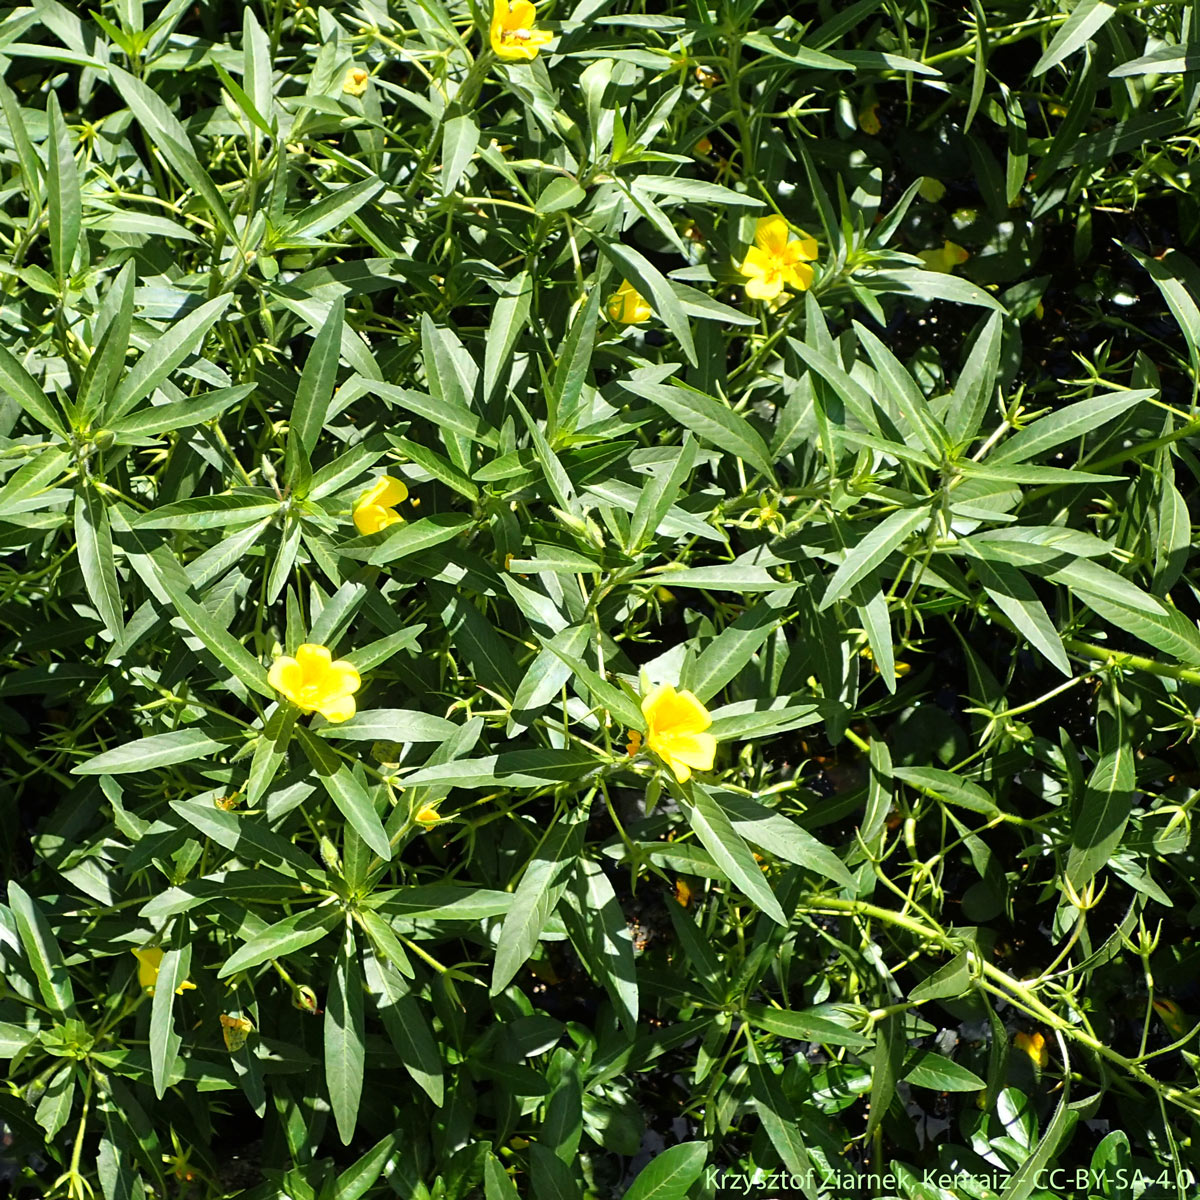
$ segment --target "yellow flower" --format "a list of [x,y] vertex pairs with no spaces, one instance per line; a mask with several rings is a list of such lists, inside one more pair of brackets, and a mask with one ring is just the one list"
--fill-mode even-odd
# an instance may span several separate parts
[[222,1029],[223,1038],[227,1049],[230,1053],[235,1053],[245,1045],[248,1035],[254,1028],[252,1023],[248,1018],[221,1014],[219,1018]]
[[[138,978],[139,986],[152,992],[157,980],[164,952],[160,947],[142,947],[130,949],[138,961]],[[196,985],[185,979],[176,989],[176,994],[181,994],[186,990],[195,990]]]
[[788,224],[782,216],[773,215],[758,220],[754,244],[747,252],[745,259],[738,269],[747,278],[746,293],[751,298],[769,301],[775,299],[788,287],[801,291],[809,289],[814,273],[807,262],[816,259],[818,252],[816,241],[804,233],[798,240],[790,241]]
[[492,50],[500,59],[508,61],[530,61],[536,57],[540,47],[554,39],[552,33],[534,28],[535,14],[534,5],[528,0],[494,0],[493,12],[490,34]]
[[951,273],[954,267],[968,260],[970,255],[964,248],[946,239],[942,248],[920,251],[918,255],[925,265],[925,269],[942,273]]
[[642,743],[642,735],[640,731],[634,730],[629,730],[626,750],[629,757],[634,757],[640,752]]
[[421,825],[428,827],[438,823],[441,819],[440,815],[435,806],[429,805],[425,805],[414,815],[414,820]]
[[298,647],[295,658],[283,655],[275,660],[268,673],[268,683],[304,712],[318,712],[331,722],[342,722],[354,716],[356,707],[353,695],[361,685],[360,673],[346,660],[331,661],[330,649],[322,645],[306,643]]
[[619,324],[627,325],[645,323],[653,314],[653,310],[643,297],[626,279],[609,299],[607,305],[607,310],[611,318]]
[[1049,1064],[1049,1052],[1042,1034],[1037,1032],[1029,1035],[1019,1031],[1014,1038],[1014,1044],[1016,1048],[1024,1051],[1037,1069],[1042,1070]]
[[704,732],[712,723],[711,717],[702,703],[690,691],[677,692],[673,686],[665,684],[656,688],[642,701],[641,708],[647,722],[646,747],[666,763],[680,783],[687,782],[693,770],[712,770],[717,743],[714,736]]
[[367,536],[405,519],[393,509],[408,497],[408,490],[405,483],[385,474],[358,498],[353,511],[353,520],[360,534]]
[[718,72],[709,66],[704,65],[700,65],[695,68],[694,76],[697,83],[707,90],[711,90],[721,82],[721,78]]
[[353,67],[348,70],[343,86],[343,92],[354,96],[361,96],[366,92],[370,77],[369,72],[363,68]]

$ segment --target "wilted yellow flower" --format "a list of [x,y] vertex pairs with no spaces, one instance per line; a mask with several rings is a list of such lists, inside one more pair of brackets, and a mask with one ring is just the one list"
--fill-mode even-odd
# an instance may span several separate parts
[[964,248],[950,240],[946,240],[942,248],[920,251],[918,255],[922,260],[926,269],[942,273],[949,273],[953,271],[954,267],[961,264],[969,259],[970,255]]
[[1173,1001],[1164,997],[1160,997],[1153,1000],[1153,1007],[1169,1031],[1177,1038],[1183,1037],[1192,1024],[1181,1008]]
[[706,65],[700,65],[695,68],[694,75],[697,83],[706,89],[711,89],[717,86],[721,82],[721,78],[718,72],[714,69]]
[[628,733],[628,739],[626,748],[628,757],[634,757],[640,752],[642,744],[642,734],[636,730],[630,730]]
[[708,137],[702,137],[693,145],[693,153],[698,156],[705,156],[711,153],[713,148],[711,141]]
[[1014,1044],[1016,1048],[1024,1051],[1037,1069],[1042,1070],[1049,1064],[1049,1051],[1042,1034],[1038,1032],[1031,1034],[1019,1032],[1014,1036]]
[[405,519],[393,508],[408,498],[408,489],[403,482],[385,474],[358,498],[353,511],[353,520],[360,534],[367,536]]
[[493,13],[490,34],[492,49],[499,58],[509,61],[530,61],[536,57],[541,46],[553,40],[552,33],[534,28],[535,16],[534,5],[528,0],[494,0]]
[[366,92],[370,78],[369,72],[363,68],[353,67],[348,70],[343,85],[343,92],[355,96],[361,96]]
[[626,279],[607,302],[607,310],[610,316],[616,322],[624,325],[644,323],[653,315],[653,310],[643,297]]
[[245,1045],[248,1035],[254,1028],[252,1023],[247,1017],[221,1014],[219,1018],[226,1049],[231,1053],[235,1053]]
[[268,673],[268,683],[304,712],[318,712],[331,722],[342,722],[354,716],[356,707],[353,695],[362,684],[357,670],[346,660],[331,661],[331,651],[323,645],[305,643],[298,647],[295,659],[283,654],[275,660]]
[[858,119],[860,129],[865,133],[871,136],[877,135],[882,130],[882,125],[878,115],[879,103],[872,103],[859,112]]
[[674,898],[682,907],[687,908],[691,903],[693,896],[692,889],[685,879],[680,878],[676,880],[674,887]]
[[[130,949],[138,961],[138,978],[139,986],[152,992],[156,983],[164,954],[163,949],[158,947],[140,947]],[[185,979],[175,990],[176,994],[181,994],[186,990],[195,990],[196,985]]]
[[666,763],[680,783],[687,782],[693,770],[711,770],[717,743],[714,736],[704,732],[713,722],[705,706],[689,691],[677,692],[673,685],[665,684],[656,688],[642,701],[641,708],[647,722],[646,747]]
[[789,224],[782,216],[774,215],[758,220],[754,245],[748,249],[745,259],[737,268],[747,278],[746,293],[751,298],[769,301],[775,299],[788,287],[801,291],[809,289],[814,273],[808,262],[816,259],[818,252],[816,240],[805,234],[795,241],[789,240]]

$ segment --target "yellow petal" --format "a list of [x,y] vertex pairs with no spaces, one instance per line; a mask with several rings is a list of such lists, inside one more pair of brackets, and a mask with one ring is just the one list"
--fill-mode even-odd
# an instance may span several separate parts
[[352,695],[323,697],[316,706],[316,710],[328,721],[338,723],[348,720],[356,714],[356,702]]
[[535,9],[530,0],[516,0],[508,6],[508,15],[504,25],[507,30],[531,30],[535,22]]
[[143,988],[153,987],[156,982],[164,952],[161,948],[155,947],[133,948],[130,950],[138,960],[138,976],[139,986]]
[[305,643],[298,647],[296,653],[296,659],[303,670],[305,682],[312,683],[329,668],[332,656],[328,648],[319,644]]
[[403,518],[391,508],[387,508],[373,503],[372,505],[360,505],[355,508],[353,514],[354,523],[359,533],[365,536],[375,533],[396,523],[402,522]]
[[300,664],[293,658],[286,656],[280,656],[273,661],[268,673],[268,681],[269,685],[282,693],[289,699],[293,699],[303,683],[303,671]]
[[186,990],[196,990],[196,985],[188,980],[184,980],[175,991],[175,994],[179,995],[183,994]]
[[650,742],[651,749],[677,769],[676,764],[681,763],[694,770],[711,770],[715,759],[717,740],[713,735],[705,733],[680,732],[667,734]]
[[752,277],[761,277],[769,274],[776,269],[774,258],[756,245],[748,249],[745,257],[738,269],[744,275]]
[[781,216],[777,214],[759,219],[756,228],[755,241],[758,247],[772,255],[779,255],[787,244],[789,236],[789,229],[787,221]]
[[330,696],[348,696],[357,691],[361,686],[361,678],[356,668],[347,660],[338,660],[331,663],[322,681],[325,689]]
[[807,290],[811,286],[813,278],[813,270],[807,263],[798,262],[788,267],[782,274],[785,282],[791,287],[799,291]]

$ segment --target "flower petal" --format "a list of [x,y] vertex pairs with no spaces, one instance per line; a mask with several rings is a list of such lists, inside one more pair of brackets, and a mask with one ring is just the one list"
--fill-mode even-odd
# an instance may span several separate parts
[[353,695],[325,697],[315,706],[317,711],[330,722],[338,723],[347,720],[355,715],[356,705]]
[[755,241],[758,247],[773,255],[779,255],[787,244],[789,237],[789,227],[787,221],[781,215],[776,214],[759,219],[756,228]]
[[354,524],[361,535],[368,536],[403,520],[401,516],[392,509],[375,504],[356,507],[353,513]]
[[337,660],[331,664],[322,682],[328,694],[332,696],[347,696],[356,692],[361,686],[361,677],[356,668],[347,660]]
[[297,647],[296,658],[303,672],[305,684],[310,684],[316,681],[329,668],[332,658],[330,650],[325,645],[306,643]]
[[516,0],[508,6],[508,15],[504,25],[507,30],[532,30],[535,23],[535,9],[530,0]]
[[406,500],[409,494],[406,484],[402,481],[391,476],[385,475],[378,482],[382,487],[374,502],[386,507],[392,507],[401,503]]
[[291,700],[295,695],[303,683],[303,671],[299,663],[295,659],[288,656],[279,656],[272,664],[268,673],[268,684]]
[[746,295],[752,299],[767,301],[774,300],[784,289],[782,278],[777,272],[770,276],[749,279],[745,286]]
[[813,278],[813,271],[810,265],[804,262],[796,262],[785,270],[783,274],[787,284],[799,291],[807,290],[811,286]]

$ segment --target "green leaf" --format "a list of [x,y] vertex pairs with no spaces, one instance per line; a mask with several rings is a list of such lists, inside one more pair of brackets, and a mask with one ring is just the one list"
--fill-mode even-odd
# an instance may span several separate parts
[[467,759],[419,768],[405,779],[405,786],[417,784],[444,784],[452,787],[481,788],[497,786],[526,787],[549,783],[580,780],[601,764],[595,754],[585,751],[547,749],[514,751],[475,759]]
[[15,919],[17,934],[33,972],[43,1001],[53,1014],[63,1017],[76,1017],[76,1011],[72,983],[61,951],[49,924],[37,903],[14,879],[8,882],[9,904]]
[[905,1060],[902,1077],[910,1085],[946,1092],[983,1091],[986,1087],[986,1082],[976,1074],[952,1060],[932,1051],[916,1050]]
[[805,829],[781,813],[775,812],[749,798],[725,791],[711,793],[714,799],[718,798],[733,826],[745,839],[781,859],[808,869],[853,891],[857,887],[853,877],[837,855]]
[[914,1003],[922,1003],[932,1000],[958,997],[966,994],[971,988],[970,957],[964,949],[915,986],[909,992],[909,999]]
[[185,401],[152,406],[121,418],[111,424],[111,430],[118,438],[151,436],[204,423],[223,413],[255,390],[257,383],[249,384],[207,392]]
[[[527,325],[534,285],[528,271],[523,271],[504,285],[502,294],[495,304],[486,340],[483,374],[483,394],[485,400],[491,400],[508,367],[513,349]],[[559,412],[563,409],[563,395],[560,391],[558,398]]]
[[770,1067],[759,1060],[752,1041],[751,1052],[756,1059],[749,1064],[750,1088],[756,1110],[767,1134],[785,1166],[792,1176],[793,1183],[808,1200],[818,1200],[824,1193],[819,1184],[820,1177],[803,1139],[801,1122]]
[[81,775],[112,775],[140,772],[197,760],[225,748],[224,744],[199,729],[194,728],[149,736],[109,750],[74,767],[71,773]]
[[489,1152],[485,1160],[484,1174],[485,1190],[485,1200],[520,1200],[515,1184],[505,1171],[499,1160]]
[[1117,8],[1100,0],[1080,0],[1056,34],[1034,67],[1032,73],[1034,78],[1043,74],[1086,45],[1117,12]]
[[65,425],[49,399],[35,381],[23,364],[16,359],[5,346],[0,345],[0,388],[28,414],[41,424],[64,439],[68,437]]
[[765,442],[744,417],[719,401],[689,387],[641,380],[636,374],[625,379],[623,386],[629,391],[654,403],[682,426],[690,430],[701,440],[746,461],[769,479],[774,478],[771,456]]
[[326,999],[324,1030],[325,1079],[339,1135],[343,1144],[348,1146],[354,1137],[363,1084],[365,1052],[363,989],[353,931],[347,928],[331,973]]
[[167,950],[161,961],[152,1000],[150,1023],[150,1051],[153,1084],[158,1100],[163,1098],[177,1059],[181,1038],[174,1028],[173,1007],[176,997],[176,990],[187,978],[190,970],[192,947],[188,945],[178,949]]
[[86,485],[75,495],[74,524],[79,563],[86,589],[113,640],[118,640],[123,635],[124,625],[120,583],[116,571],[111,530],[106,505],[98,499],[92,487]]
[[385,1173],[398,1148],[400,1137],[399,1133],[389,1133],[338,1175],[330,1200],[361,1200]]
[[999,369],[1003,325],[1000,313],[993,313],[987,320],[966,356],[945,415],[947,433],[951,440],[960,444],[967,443],[976,436],[990,403],[994,398]]
[[868,1138],[884,1119],[895,1095],[905,1045],[902,1020],[897,1013],[891,1013],[876,1023],[875,1052],[871,1059],[872,1075],[872,1084],[866,1134]]
[[1088,606],[1115,627],[1172,656],[1181,663],[1190,667],[1200,667],[1200,635],[1194,622],[1164,603],[1157,614],[1141,611],[1128,605],[1115,603],[1094,593],[1083,592],[1079,595]]
[[455,734],[461,728],[458,724],[436,716],[415,710],[399,709],[370,709],[358,713],[347,721],[325,726],[316,732],[323,737],[364,741],[386,740],[405,743],[440,742]]
[[809,1010],[801,1011],[769,1008],[752,1003],[744,1008],[746,1018],[753,1024],[772,1033],[791,1040],[833,1045],[843,1045],[855,1050],[864,1050],[872,1044],[872,1040],[841,1022],[851,1020],[838,1012],[836,1021],[831,1013]]
[[[880,381],[884,384],[885,392],[905,419],[908,428],[930,454],[936,457],[942,453],[948,442],[947,433],[930,410],[927,401],[908,372],[896,358],[871,331],[859,322],[854,322],[854,329],[876,368]],[[905,440],[911,444],[911,436]]]
[[1069,405],[1037,420],[1022,428],[990,455],[986,462],[993,465],[1023,461],[1041,455],[1047,450],[1109,424],[1132,407],[1157,395],[1153,388],[1108,393]]
[[392,965],[372,955],[366,959],[366,975],[369,988],[374,995],[381,1018],[407,1072],[438,1108],[444,1104],[443,1068],[433,1031],[417,998],[410,994],[404,980]]
[[626,542],[627,552],[632,556],[637,555],[650,544],[668,511],[678,499],[681,486],[690,478],[695,460],[695,442],[688,433],[679,452],[669,466],[652,473],[649,480],[643,487],[629,525],[629,533]]
[[1071,826],[1071,847],[1067,864],[1067,878],[1078,893],[1108,861],[1111,854],[1120,843],[1130,816],[1136,784],[1136,775],[1133,748],[1121,739],[1116,747],[1103,755],[1089,777],[1079,811]]
[[464,514],[443,513],[414,522],[392,525],[384,531],[382,543],[368,553],[354,556],[366,558],[372,566],[383,566],[451,540],[471,527],[475,522],[473,517]]
[[[972,570],[992,600],[1009,619],[1021,634],[1053,665],[1067,677],[1072,675],[1071,666],[1057,629],[1032,587],[1019,570],[1005,563],[986,560],[972,552],[971,559]],[[959,543],[967,550],[968,543]]]
[[707,702],[738,675],[783,619],[780,610],[785,610],[794,593],[781,591],[771,595],[765,600],[750,608],[708,643],[687,668],[682,683],[703,702]]
[[952,772],[930,767],[909,767],[891,766],[890,771],[891,776],[927,794],[933,795],[944,801],[993,818],[1000,816],[1000,810],[991,795],[977,784]]
[[681,804],[696,835],[729,880],[764,913],[779,925],[786,927],[788,922],[758,863],[744,840],[736,830],[714,794],[697,782],[693,780],[691,801],[677,786],[672,788]]
[[65,294],[66,281],[70,274],[81,231],[82,201],[79,177],[70,135],[63,118],[56,91],[51,90],[47,100],[48,136],[47,146],[48,164],[46,180],[49,216],[50,254],[55,276],[61,292]]
[[703,1142],[685,1142],[667,1148],[654,1157],[641,1171],[625,1194],[624,1200],[687,1200],[693,1186],[703,1173],[710,1152],[708,1144]]
[[597,244],[602,253],[612,261],[623,278],[631,283],[640,294],[645,297],[676,339],[687,360],[695,367],[698,361],[688,319],[669,282],[645,256],[632,247],[622,243],[598,240]]
[[639,1010],[639,995],[632,939],[626,918],[612,885],[597,862],[580,857],[568,886],[571,916],[564,910],[564,923],[573,942],[591,972],[608,991],[621,1022],[631,1033],[636,1030]]
[[296,730],[303,748],[327,793],[355,831],[374,852],[387,862],[392,858],[392,850],[388,838],[366,787],[349,767],[341,763],[335,753],[304,727],[297,725]]
[[222,316],[232,300],[232,295],[221,295],[203,304],[158,334],[125,377],[118,383],[105,409],[103,421],[110,425],[126,414],[140,401],[151,394],[188,356],[200,354],[208,331]]
[[489,994],[496,996],[505,989],[530,956],[545,926],[566,888],[583,840],[588,807],[580,803],[562,817],[548,834],[526,867],[500,931]]
[[287,485],[294,487],[309,470],[310,458],[324,427],[336,380],[344,322],[344,301],[339,295],[334,302],[326,321],[320,326],[304,364],[288,423],[288,436],[284,475]]
[[225,629],[220,627],[204,607],[192,600],[181,585],[177,565],[164,547],[159,547],[149,555],[159,585],[169,598],[177,614],[213,655],[249,689],[273,701],[279,698],[267,682],[265,668]]
[[285,918],[254,934],[225,961],[217,975],[217,979],[224,979],[273,959],[286,957],[320,940],[343,920],[343,915],[337,907],[324,906],[309,909]]
[[930,519],[930,509],[918,507],[899,509],[873,528],[845,553],[843,560],[830,580],[817,611],[823,611],[845,595],[870,572],[880,567],[887,557]]

